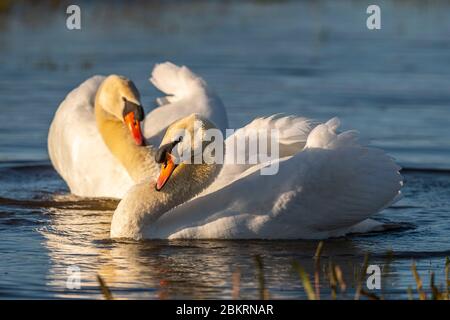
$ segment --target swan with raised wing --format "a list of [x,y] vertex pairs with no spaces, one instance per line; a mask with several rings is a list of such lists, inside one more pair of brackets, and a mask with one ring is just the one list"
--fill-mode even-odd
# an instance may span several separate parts
[[[279,138],[281,158],[265,163],[250,165],[235,165],[228,158],[223,166],[217,163],[204,162],[198,163],[175,161],[174,150],[191,148],[194,155],[197,151],[190,139],[181,138],[178,133],[183,130],[205,141],[210,141],[203,135],[206,130],[215,126],[212,122],[198,115],[192,115],[174,123],[169,127],[155,156],[156,161],[162,163],[161,171],[157,180],[148,178],[133,186],[121,201],[114,213],[111,225],[111,238],[154,239],[280,239],[325,238],[345,235],[350,232],[371,230],[379,224],[368,218],[390,204],[399,194],[402,182],[398,167],[390,157],[380,150],[360,145],[355,131],[336,132],[340,120],[334,118],[311,129],[310,122],[302,118],[277,116],[257,119],[225,140],[225,154],[232,145],[233,139],[240,135],[246,135],[254,127],[264,126],[284,128],[283,123],[295,124],[286,132],[282,132]],[[279,166],[278,173],[271,175],[261,175],[260,170],[276,162]],[[194,129],[194,121],[199,121],[201,125]]]
[[[169,62],[155,65],[150,81],[168,96],[157,99],[158,107],[153,110],[144,118],[144,111],[141,104],[139,92],[131,81],[121,76],[113,75],[107,77],[95,76],[87,80],[71,92],[60,105],[50,126],[48,138],[48,150],[52,164],[68,185],[72,193],[79,196],[122,198],[126,191],[143,176],[157,176],[159,167],[153,160],[154,145],[159,144],[162,135],[169,124],[194,112],[198,113],[211,120],[223,131],[228,125],[227,115],[220,98],[208,88],[205,82],[186,67],[179,67]],[[144,125],[141,131],[142,120]],[[148,147],[142,148],[145,143]]]

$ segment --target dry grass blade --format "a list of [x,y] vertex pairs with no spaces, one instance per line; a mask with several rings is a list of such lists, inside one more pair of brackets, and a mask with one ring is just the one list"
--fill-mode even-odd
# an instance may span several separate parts
[[331,291],[331,296],[333,300],[335,300],[337,295],[337,278],[334,266],[332,262],[330,260],[328,269],[329,275],[328,274]]
[[316,249],[315,256],[314,254],[315,266],[314,279],[315,291],[315,295],[318,300],[320,300],[320,259],[324,244],[323,241],[320,241]]
[[324,245],[323,241],[320,241],[318,244],[314,257],[314,259],[320,259],[321,254],[323,250],[323,245]]
[[343,273],[339,265],[336,265],[334,268],[334,270],[336,277],[337,280],[341,291],[343,294],[346,290],[346,284],[343,278]]
[[99,284],[103,295],[106,300],[112,300],[114,299],[112,294],[109,288],[106,284],[101,276],[97,274],[97,280]]
[[387,286],[387,281],[389,277],[391,270],[391,264],[394,258],[394,253],[392,249],[388,249],[386,253],[385,261],[384,265],[382,269],[382,276],[381,281],[382,279],[381,294],[381,299],[384,299],[384,290]]
[[301,280],[305,291],[309,300],[316,300],[316,297],[310,281],[308,275],[302,267],[295,261],[293,264],[293,268],[298,272],[300,279]]
[[259,298],[263,300],[265,300],[269,298],[268,290],[267,290],[265,286],[264,269],[263,261],[261,257],[262,256],[257,255],[256,254],[255,259],[257,270],[257,276],[259,287]]
[[369,253],[366,253],[364,259],[363,266],[359,273],[358,274],[356,288],[355,295],[354,299],[357,300],[361,299],[360,298],[361,293],[362,289],[362,283],[367,270],[369,258]]
[[450,299],[450,295],[449,291],[450,283],[449,275],[450,271],[450,261],[449,257],[446,257],[445,270],[445,277],[446,295],[446,299],[448,300]]
[[240,282],[241,274],[239,266],[233,273],[232,276],[232,299],[234,299],[236,300],[240,298]]
[[420,300],[426,300],[426,295],[424,291],[423,290],[423,286],[422,281],[417,271],[416,267],[415,262],[413,262],[411,268],[413,274],[416,282],[417,290],[419,297]]
[[434,272],[431,272],[430,277],[430,286],[432,293],[432,300],[441,300],[442,298],[441,294],[437,287],[435,286],[435,282],[434,280],[435,276]]

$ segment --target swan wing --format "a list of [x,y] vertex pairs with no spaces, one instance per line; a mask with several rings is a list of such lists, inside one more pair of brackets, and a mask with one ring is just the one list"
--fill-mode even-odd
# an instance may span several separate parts
[[[256,135],[258,144],[261,138],[267,141],[273,138],[275,142],[278,142],[278,157],[281,158],[294,155],[299,152],[305,147],[308,136],[315,124],[312,120],[306,118],[289,115],[276,114],[271,116],[257,118],[245,126],[237,130],[225,140],[225,152],[224,165],[219,175],[215,181],[203,194],[206,194],[223,187],[237,179],[246,171],[257,164],[262,159],[258,153],[258,149],[250,147],[248,139]],[[238,164],[237,154],[246,160],[246,164]],[[267,134],[267,140],[265,135],[258,135],[258,131]],[[256,163],[250,163],[252,158],[257,159]]]
[[102,139],[96,125],[94,110],[95,95],[105,76],[93,76],[71,91],[59,106],[52,121],[49,131],[48,140],[48,149],[50,160],[57,171],[67,183],[72,193],[80,196],[93,197],[108,197],[121,198],[132,184],[132,180],[125,170],[109,151]]
[[185,66],[178,66],[170,62],[158,64],[153,69],[150,81],[156,88],[163,92],[166,96],[157,99],[158,107],[147,114],[144,123],[144,135],[150,144],[159,145],[163,135],[168,126],[175,121],[193,113],[197,113],[214,122],[216,126],[224,132],[228,125],[227,115],[223,104],[219,97],[211,90],[208,87],[205,81]]
[[402,182],[398,167],[393,160],[382,151],[377,149],[359,145],[357,132],[351,131],[336,133],[339,121],[335,118],[324,124],[318,125],[309,135],[303,150],[298,154],[277,160],[271,164],[279,164],[279,172],[274,175],[260,175],[260,169],[267,164],[252,167],[242,174],[240,178],[225,187],[194,199],[166,213],[150,228],[145,236],[155,238],[256,238],[275,239],[324,238],[342,235],[350,231],[353,226],[363,221],[384,208],[399,194]]

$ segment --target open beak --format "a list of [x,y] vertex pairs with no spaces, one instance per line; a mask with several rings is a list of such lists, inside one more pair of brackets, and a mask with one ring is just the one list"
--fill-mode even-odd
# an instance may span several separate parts
[[173,156],[169,153],[167,151],[166,156],[166,160],[162,165],[159,177],[158,178],[155,187],[156,191],[160,191],[167,182],[175,169],[178,166],[174,163]]
[[134,112],[129,112],[129,113],[125,115],[124,120],[127,125],[127,126],[130,131],[135,142],[138,146],[142,146],[143,144],[143,139],[140,126],[140,122],[135,118],[135,116]]

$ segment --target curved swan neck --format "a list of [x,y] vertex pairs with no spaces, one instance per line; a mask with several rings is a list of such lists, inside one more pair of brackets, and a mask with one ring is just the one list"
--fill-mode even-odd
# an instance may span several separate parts
[[218,174],[222,166],[215,164],[189,164],[191,165],[180,164],[178,172],[174,171],[173,176],[167,183],[161,191],[155,191],[155,181],[149,180],[134,186],[130,190],[120,203],[114,214],[111,225],[111,237],[116,238],[125,238],[142,239],[145,233],[151,232],[150,226],[164,214],[173,208],[193,198],[211,184]]
[[96,124],[103,140],[111,152],[125,168],[133,180],[137,182],[148,176],[156,176],[160,168],[152,160],[156,151],[152,146],[147,147],[137,146],[133,140],[129,132],[124,123],[106,112],[102,107],[97,98],[96,100],[95,107]]

